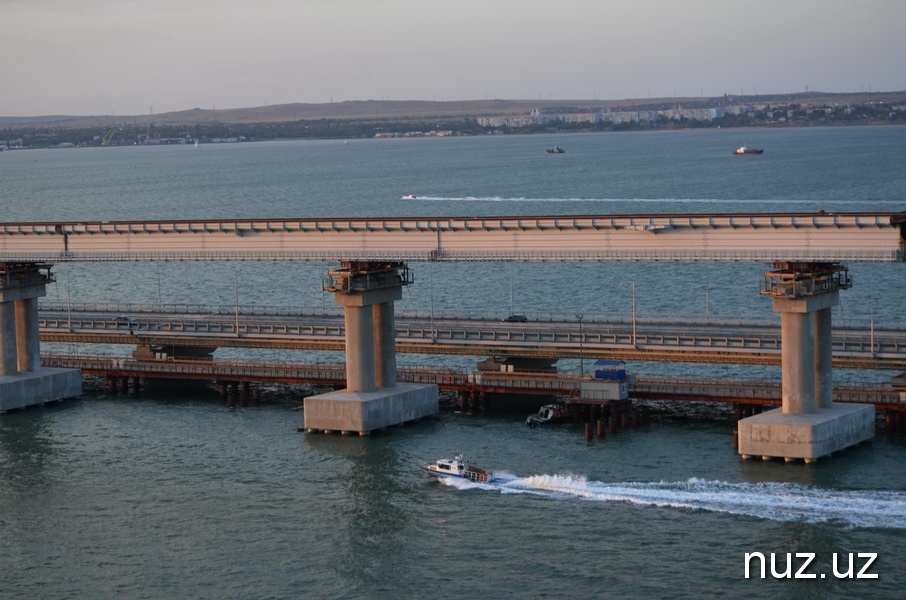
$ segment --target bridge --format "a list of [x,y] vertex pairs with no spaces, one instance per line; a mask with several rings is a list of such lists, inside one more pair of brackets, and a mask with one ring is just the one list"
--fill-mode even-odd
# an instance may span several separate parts
[[[903,262],[906,258],[906,213],[818,213],[679,215],[592,215],[558,216],[338,219],[195,220],[0,224],[0,293],[0,374],[5,380],[36,368],[37,298],[52,279],[51,265],[61,261],[342,261],[341,269],[331,271],[327,290],[333,292],[338,306],[343,306],[348,391],[355,394],[353,413],[364,414],[367,394],[394,399],[380,411],[397,411],[414,402],[430,410],[427,388],[416,386],[395,392],[394,301],[402,297],[402,287],[410,283],[406,261],[683,261],[772,262],[761,293],[771,297],[774,311],[781,314],[782,411],[763,419],[755,417],[740,423],[740,453],[811,460],[869,438],[874,430],[868,406],[834,407],[830,372],[834,361],[831,310],[838,300],[838,291],[852,286],[845,262]],[[309,398],[327,423],[350,397],[331,397],[329,402]],[[19,381],[6,381],[3,390],[12,390]]]
[[[120,382],[124,391],[128,388],[130,378],[137,387],[139,378],[156,378],[215,381],[225,385],[242,386],[242,393],[248,396],[250,383],[308,384],[335,387],[346,387],[344,365],[335,364],[294,362],[290,363],[265,363],[250,361],[170,360],[142,360],[96,355],[73,355],[50,353],[42,356],[43,363],[51,367],[80,369],[84,373],[106,377],[111,384],[111,391],[117,391],[116,382]],[[437,385],[441,389],[458,392],[463,410],[487,401],[487,395],[494,393],[569,397],[571,405],[595,403],[580,396],[581,382],[591,380],[590,376],[575,373],[507,372],[464,371],[460,369],[410,366],[397,368],[399,381]],[[773,406],[780,405],[782,400],[781,387],[778,381],[632,376],[629,388],[629,397],[640,399],[691,401]],[[906,391],[888,386],[845,384],[836,384],[834,388],[834,402],[873,404],[876,409],[899,413],[906,417]]]
[[906,213],[822,213],[623,215],[345,219],[196,220],[104,222],[0,223],[0,262],[52,263],[74,261],[557,261],[902,262],[906,253]]
[[[440,311],[397,310],[395,347],[401,353],[540,358],[555,360],[563,358],[609,358],[640,361],[727,364],[781,365],[781,331],[779,319],[766,317],[670,315],[582,315],[581,320],[548,314],[531,315],[526,323],[503,322],[501,314]],[[345,328],[341,312],[333,308],[246,307],[109,303],[43,303],[39,313],[42,342],[101,343],[171,347],[183,345],[202,348],[235,347],[345,351]],[[836,322],[833,333],[833,364],[834,368],[906,370],[906,332],[901,325],[852,320]]]

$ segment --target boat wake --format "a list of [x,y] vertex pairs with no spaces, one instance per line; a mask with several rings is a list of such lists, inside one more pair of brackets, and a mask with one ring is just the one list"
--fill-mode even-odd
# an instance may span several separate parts
[[906,529],[906,492],[888,491],[850,491],[830,490],[787,483],[733,483],[692,478],[684,482],[642,482],[608,483],[592,481],[578,475],[536,475],[524,478],[498,473],[492,482],[479,484],[463,480],[445,479],[444,484],[461,489],[480,489],[508,494],[534,494],[557,500],[574,499],[602,502],[624,502],[638,505],[729,513],[779,521],[795,521],[811,523],[837,523],[853,527]]
[[[458,202],[543,203],[577,202],[596,203],[668,203],[672,204],[685,203],[707,203],[724,205],[743,204],[767,204],[790,205],[802,204],[812,206],[821,201],[814,199],[761,199],[757,200],[747,199],[686,198],[585,198],[573,197],[553,198],[537,197],[539,198],[519,197],[484,196],[470,196],[460,197],[411,195],[407,194],[404,199],[428,202]],[[894,200],[871,199],[872,202],[882,203],[891,202],[899,202]],[[826,200],[822,202],[834,202]]]

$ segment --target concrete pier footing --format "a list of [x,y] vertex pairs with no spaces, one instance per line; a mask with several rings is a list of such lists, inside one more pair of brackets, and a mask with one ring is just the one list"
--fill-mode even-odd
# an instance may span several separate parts
[[779,408],[741,420],[738,424],[738,450],[744,459],[755,457],[765,457],[791,459],[802,459],[808,462],[860,443],[873,437],[875,417],[873,405],[837,404],[833,408],[820,409],[812,413],[800,414],[783,413]]
[[0,413],[81,395],[81,372],[75,369],[42,369],[40,356],[39,320],[37,299],[46,293],[46,284],[53,281],[50,271],[50,265],[31,263],[0,263]]
[[346,389],[304,398],[304,427],[309,432],[330,432],[366,434],[375,430],[419,420],[439,412],[437,387],[433,385],[397,383],[394,388],[379,388],[371,392],[353,392]]
[[81,372],[76,369],[55,369],[45,368],[38,372],[26,372],[11,376],[0,376],[0,413],[6,412],[32,406],[37,406],[80,396],[82,392],[82,385]]

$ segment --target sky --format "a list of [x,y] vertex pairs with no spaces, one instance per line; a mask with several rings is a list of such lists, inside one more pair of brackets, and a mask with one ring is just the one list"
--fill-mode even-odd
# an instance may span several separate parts
[[0,116],[89,115],[141,115],[193,109],[223,109],[294,103],[323,103],[349,100],[614,99],[806,92],[906,91],[906,0],[103,0],[0,0]]

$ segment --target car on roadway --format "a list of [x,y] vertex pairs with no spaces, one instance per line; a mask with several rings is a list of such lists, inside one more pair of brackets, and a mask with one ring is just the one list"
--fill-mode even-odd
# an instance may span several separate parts
[[525,315],[515,314],[507,317],[501,320],[504,322],[513,323],[524,323],[528,321],[527,317]]

